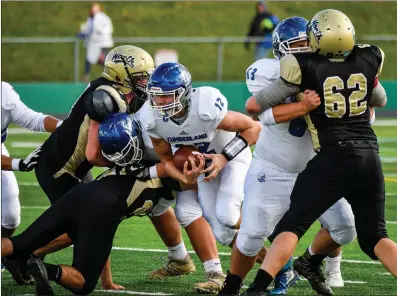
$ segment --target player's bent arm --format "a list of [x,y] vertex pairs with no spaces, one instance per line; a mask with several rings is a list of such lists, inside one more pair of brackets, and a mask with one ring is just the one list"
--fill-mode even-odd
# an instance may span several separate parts
[[[153,174],[151,170],[150,172],[150,176],[151,175],[153,179],[154,177],[155,175],[155,178],[165,178],[169,176],[165,168],[165,164],[163,162],[156,164],[153,169]],[[155,173],[154,171],[155,168]]]
[[261,113],[266,110],[274,106],[281,104],[288,97],[296,95],[300,90],[297,85],[291,84],[285,81],[281,78],[278,78],[266,88],[259,91],[256,95],[249,98],[246,103],[246,109],[249,115],[253,115]]
[[232,111],[228,111],[223,119],[218,126],[217,129],[233,132],[239,133],[239,136],[243,138],[247,143],[250,146],[255,143],[258,137],[261,130],[261,126],[259,122],[255,121],[251,118],[241,113]]
[[1,155],[1,170],[11,171],[13,170],[12,167],[12,160],[14,159],[5,155]]
[[[292,120],[300,117],[306,114],[307,113],[307,109],[305,107],[302,102],[294,102],[296,103],[283,104],[275,106],[270,109],[274,118],[274,122],[278,124],[278,123],[282,123],[291,121]],[[264,111],[267,112],[268,110]]]
[[164,169],[166,174],[172,178],[173,178],[183,183],[186,183],[186,179],[183,173],[180,172],[175,166],[173,160],[173,158],[171,146],[168,142],[163,139],[150,136],[154,148],[161,161],[164,165]]
[[109,166],[111,163],[107,160],[106,160],[102,154],[101,149],[99,144],[98,135],[99,125],[100,125],[97,121],[91,120],[90,119],[90,123],[88,135],[88,139],[85,153],[87,159],[91,164],[95,166],[102,167]]
[[385,89],[383,87],[380,82],[377,82],[377,84],[373,89],[371,98],[369,100],[369,104],[372,106],[381,108],[385,106],[387,102],[387,97]]
[[62,124],[62,121],[52,116],[43,114],[35,111],[29,108],[19,100],[15,102],[15,107],[12,111],[12,121],[18,125],[26,128],[33,131],[46,131],[51,133],[56,131],[57,127]]
[[111,270],[110,257],[108,257],[108,259],[102,271],[100,276],[102,284],[102,287],[106,290],[122,290],[126,289],[124,287],[113,283],[112,275]]
[[63,122],[63,121],[49,115],[44,118],[44,129],[48,132],[52,133],[56,131],[56,130]]

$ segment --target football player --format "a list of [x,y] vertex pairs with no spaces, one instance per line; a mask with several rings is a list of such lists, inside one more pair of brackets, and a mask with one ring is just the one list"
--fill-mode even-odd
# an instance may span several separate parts
[[58,126],[63,122],[51,116],[36,112],[27,107],[20,99],[18,94],[8,82],[1,81],[1,95],[2,99],[1,106],[1,133],[2,153],[1,157],[2,193],[2,212],[1,227],[2,237],[10,237],[20,223],[20,214],[19,191],[16,179],[13,171],[31,171],[37,163],[40,153],[40,148],[37,149],[24,159],[11,158],[4,144],[7,137],[9,124],[14,123],[30,130],[40,132],[40,131],[55,132]]
[[[1,160],[1,202],[2,206],[1,219],[1,233],[2,237],[11,237],[20,223],[20,213],[19,190],[16,178],[12,171],[29,171],[33,170],[38,161],[41,150],[40,146],[24,159],[11,158],[4,144],[7,137],[9,124],[14,123],[33,131],[41,131],[54,132],[62,122],[54,117],[33,111],[22,103],[18,94],[9,83],[1,81],[1,88],[2,105],[1,114],[1,141],[2,145]],[[27,284],[31,282],[31,278],[22,267],[21,275],[18,279],[18,284]],[[2,261],[2,271],[4,262],[6,268],[13,272],[7,261]]]
[[[265,239],[269,238],[279,220],[289,207],[291,192],[298,174],[304,169],[307,163],[315,154],[312,143],[303,118],[298,118],[286,123],[276,124],[280,119],[279,112],[289,107],[285,104],[263,112],[259,115],[263,128],[261,134],[255,147],[253,159],[245,181],[245,201],[243,205],[243,219],[236,246],[233,251],[232,260],[229,277],[237,276],[243,279],[252,267],[257,253],[260,249]],[[261,59],[250,66],[247,71],[247,87],[253,95],[266,87],[273,81],[280,77],[280,68],[279,59],[286,54],[310,51],[307,42],[306,28],[309,23],[306,19],[299,17],[292,17],[284,20],[276,27],[273,33],[273,48],[275,59]],[[318,233],[313,245],[308,249],[316,252],[323,251],[324,245],[338,246],[350,243],[356,236],[354,224],[354,216],[350,206],[344,198],[337,202],[318,219],[325,228]],[[275,278],[275,289],[267,294],[274,295],[283,295],[287,293],[287,288],[296,277],[291,275],[292,267],[292,257]],[[327,284],[343,286],[343,281],[340,274],[340,264],[341,256],[336,256],[332,263],[337,262],[330,267],[328,261],[326,266]],[[238,291],[238,285],[233,287],[234,280],[227,280],[221,295],[236,295]],[[310,279],[320,294],[329,293],[330,289],[321,279]],[[294,99],[288,98],[286,104]]]
[[[147,90],[149,99],[141,109],[141,121],[143,128],[147,130],[152,140],[155,149],[165,166],[167,173],[173,178],[185,184],[198,184],[198,196],[203,214],[210,224],[217,241],[224,245],[232,246],[235,240],[235,236],[240,225],[240,211],[243,198],[243,184],[245,175],[252,158],[249,148],[256,140],[260,131],[260,125],[247,116],[236,112],[228,111],[227,99],[217,89],[210,87],[192,88],[192,82],[190,73],[183,65],[176,63],[166,63],[159,66],[154,72],[149,80]],[[198,148],[211,163],[204,170],[204,159],[200,156],[200,165],[196,166],[191,158],[192,169],[188,170],[186,161],[183,174],[173,164],[172,147],[178,147],[183,145],[192,145]]]
[[[321,101],[319,107],[310,111],[305,117],[317,153],[298,177],[291,195],[290,207],[275,228],[275,238],[253,283],[244,295],[254,296],[263,295],[273,279],[292,254],[300,237],[304,234],[314,221],[343,196],[351,205],[354,214],[358,240],[362,250],[372,259],[378,259],[397,278],[397,244],[388,238],[384,216],[385,193],[383,172],[378,150],[378,143],[370,124],[370,106],[383,107],[386,103],[386,94],[378,79],[384,60],[384,54],[380,48],[370,45],[355,45],[355,31],[353,25],[347,16],[340,11],[328,9],[316,14],[310,22],[307,29],[309,44],[312,52],[287,55],[280,59],[280,77],[267,88],[258,92],[253,99],[258,104],[250,111],[261,112],[304,90],[313,90],[319,94]],[[327,254],[307,254],[295,261],[294,268],[320,275],[319,263]],[[289,104],[289,112],[301,116],[308,111],[300,102]],[[301,264],[303,259],[310,264]]]
[[[171,189],[173,180],[165,178],[164,169],[160,172],[158,178],[147,180],[138,180],[134,175],[121,173],[115,168],[109,170],[92,182],[79,184],[71,189],[55,204],[48,209],[22,233],[10,239],[2,239],[2,256],[9,257],[19,260],[25,260],[31,256],[26,266],[36,282],[36,295],[54,295],[49,280],[54,281],[75,294],[84,295],[91,293],[95,287],[98,279],[110,253],[114,236],[120,222],[125,218],[144,215],[156,211],[157,204],[162,212],[164,208],[163,204],[173,200]],[[118,166],[123,168],[130,164],[139,163],[145,154],[145,146],[138,123],[128,113],[116,113],[107,116],[99,128],[99,140],[101,144],[103,155]],[[33,251],[66,232],[74,244],[73,262],[72,266],[43,263],[41,259],[31,255]]]

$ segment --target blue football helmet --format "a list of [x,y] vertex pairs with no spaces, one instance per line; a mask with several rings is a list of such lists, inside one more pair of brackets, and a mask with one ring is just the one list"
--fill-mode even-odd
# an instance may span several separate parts
[[[155,118],[169,118],[180,112],[183,108],[187,106],[190,98],[192,87],[192,79],[188,70],[182,65],[178,63],[165,63],[158,66],[152,74],[147,84],[147,92],[150,102],[151,109]],[[173,96],[173,100],[170,102],[162,100],[161,96]]]
[[99,142],[102,152],[102,154],[107,160],[120,166],[125,166],[130,164],[139,162],[143,156],[144,146],[140,127],[137,121],[130,115],[126,113],[112,113],[107,115],[100,125],[98,133]]
[[274,30],[272,35],[273,43],[273,53],[274,57],[279,59],[286,54],[289,54],[299,52],[306,52],[310,51],[310,46],[292,48],[289,46],[293,43],[301,41],[307,41],[307,26],[309,22],[305,19],[301,17],[290,17],[280,22]]

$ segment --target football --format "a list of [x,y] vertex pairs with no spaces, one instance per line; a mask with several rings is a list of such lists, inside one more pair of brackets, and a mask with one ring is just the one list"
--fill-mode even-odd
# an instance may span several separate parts
[[173,157],[175,167],[182,172],[183,172],[184,163],[188,160],[188,169],[191,170],[192,168],[189,160],[188,157],[191,156],[195,159],[195,163],[197,167],[198,166],[200,162],[199,158],[196,156],[201,155],[201,154],[196,147],[192,146],[183,146],[176,150]]

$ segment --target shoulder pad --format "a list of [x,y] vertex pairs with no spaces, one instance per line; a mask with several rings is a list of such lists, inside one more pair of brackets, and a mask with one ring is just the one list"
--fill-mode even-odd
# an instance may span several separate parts
[[249,91],[254,95],[260,90],[264,88],[280,76],[280,63],[278,59],[274,59],[264,58],[266,59],[261,59],[252,64],[246,71],[246,84]]
[[6,82],[2,82],[1,85],[1,94],[2,104],[2,108],[6,110],[10,110],[16,107],[17,103],[21,100],[18,94],[10,84]]
[[141,124],[142,128],[148,131],[153,130],[155,127],[155,119],[154,119],[150,109],[149,102],[150,101],[146,101],[137,114],[134,115]]
[[[355,46],[354,50],[358,52],[356,53],[359,54],[367,55],[367,60],[369,61],[373,61],[374,62],[369,62],[373,64],[373,65],[377,70],[377,75],[375,76],[379,76],[382,71],[385,57],[385,55],[382,49],[377,46],[372,45],[368,44],[359,44]],[[375,57],[376,58],[371,58],[371,57]]]
[[198,105],[198,114],[200,118],[207,121],[212,120],[223,118],[226,114],[228,109],[228,101],[218,89],[211,87],[200,87],[196,88],[196,92],[191,95],[197,97],[193,99],[199,100]]
[[377,75],[375,76],[379,76],[382,71],[385,57],[385,55],[382,49],[376,46],[371,45],[373,46],[371,46],[373,52],[377,58],[378,64],[378,68]]
[[113,99],[114,99],[118,107],[118,112],[127,112],[127,102],[123,95],[117,90],[113,87],[109,85],[102,85],[95,89],[97,90],[94,91],[99,91],[101,90],[107,93]]
[[[89,117],[94,120],[100,122],[104,119],[107,114],[114,112],[118,112],[118,111],[125,112],[126,108],[122,111],[118,106],[116,98],[118,97],[119,100],[122,100],[120,96],[115,89],[109,86],[100,86],[93,91],[91,96],[87,97],[85,101],[85,105],[86,111]],[[124,103],[125,106],[127,105]]]
[[302,79],[302,73],[297,59],[294,55],[290,54],[287,54],[280,59],[280,77],[287,82],[296,85],[300,86]]

